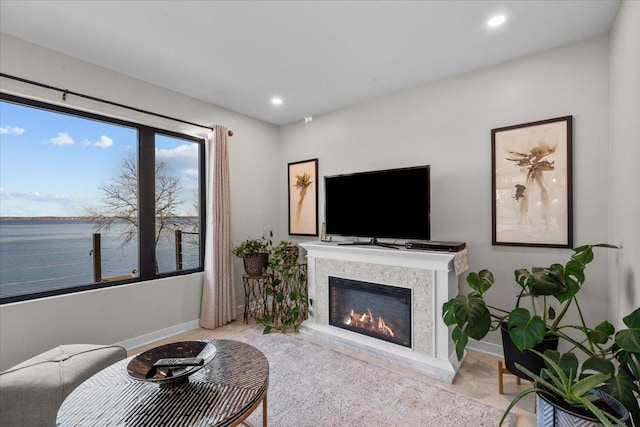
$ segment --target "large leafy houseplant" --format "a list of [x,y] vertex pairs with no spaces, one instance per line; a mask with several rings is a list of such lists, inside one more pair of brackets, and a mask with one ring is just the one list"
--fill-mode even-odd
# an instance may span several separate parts
[[[640,425],[640,411],[638,403],[640,389],[640,308],[622,319],[628,328],[616,333],[613,325],[606,320],[593,327],[587,326],[578,298],[580,290],[585,282],[585,268],[594,258],[593,247],[616,248],[607,244],[581,246],[574,249],[569,261],[565,265],[555,264],[545,268],[517,269],[514,273],[516,282],[520,287],[513,309],[507,310],[491,306],[485,302],[484,295],[494,283],[493,274],[487,270],[469,274],[466,281],[473,290],[467,295],[461,294],[443,304],[443,319],[447,325],[453,326],[452,338],[456,345],[457,357],[461,360],[469,338],[482,339],[490,330],[495,330],[505,324],[508,329],[509,337],[520,351],[528,350],[539,355],[533,348],[549,336],[554,336],[570,345],[569,353],[575,350],[582,352],[586,359],[582,366],[581,379],[598,374],[603,374],[580,384],[589,384],[609,394],[619,401],[629,410],[636,425]],[[578,325],[560,323],[571,307],[575,308],[580,320]],[[542,372],[532,372],[518,364],[518,368],[536,381]],[[553,298],[561,304],[558,312],[549,304],[548,298]],[[546,376],[555,372],[545,358]],[[573,382],[562,381],[571,393]],[[522,306],[522,299],[529,300],[528,308]],[[562,361],[572,360],[572,356],[566,356]],[[572,380],[579,375],[575,370]],[[577,389],[582,392],[582,385]]]
[[[616,248],[607,244],[581,246],[574,249],[569,261],[564,265],[555,263],[548,267],[534,267],[530,271],[524,268],[516,269],[514,273],[515,279],[520,288],[515,298],[514,308],[504,309],[488,305],[483,295],[494,285],[494,275],[487,269],[470,273],[466,279],[472,291],[468,294],[460,294],[443,304],[443,320],[449,326],[453,326],[452,337],[455,344],[458,360],[462,359],[469,338],[480,340],[488,334],[506,324],[511,339],[520,351],[527,350],[542,342],[546,336],[557,336],[577,346],[583,345],[565,333],[567,329],[587,330],[577,296],[585,281],[585,268],[594,258],[593,247]],[[575,306],[580,318],[580,325],[563,325],[561,322],[571,306]],[[595,328],[594,334],[602,333],[609,329],[608,321]],[[561,305],[557,313],[547,298],[554,298]],[[523,306],[523,300],[528,301],[528,308]]]
[[277,245],[273,246],[270,253],[268,267],[265,273],[266,296],[271,298],[271,307],[268,313],[262,318],[257,319],[257,322],[264,325],[263,333],[268,333],[275,329],[285,333],[291,328],[298,332],[300,325],[306,318],[308,307],[308,302],[306,294],[307,277],[306,268],[298,262],[299,249],[290,242],[282,241]]

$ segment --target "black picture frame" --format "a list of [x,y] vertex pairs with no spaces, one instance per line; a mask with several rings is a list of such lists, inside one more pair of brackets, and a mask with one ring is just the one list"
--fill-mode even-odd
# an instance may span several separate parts
[[491,130],[492,155],[492,245],[567,248],[573,248],[573,185],[572,152],[573,116],[564,116],[550,119],[493,129]]
[[310,236],[318,236],[318,158],[288,163],[288,201],[289,223],[289,235]]

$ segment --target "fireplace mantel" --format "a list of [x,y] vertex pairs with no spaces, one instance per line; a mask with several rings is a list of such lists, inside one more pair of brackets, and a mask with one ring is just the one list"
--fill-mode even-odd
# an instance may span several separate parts
[[[307,252],[308,276],[308,295],[311,302],[308,319],[302,324],[301,332],[363,354],[451,383],[459,367],[455,353],[455,347],[449,336],[448,328],[441,319],[443,303],[458,293],[458,279],[454,264],[456,253],[359,246],[343,246],[330,242],[309,242],[300,244]],[[329,325],[328,275],[412,289],[412,347],[408,348]]]

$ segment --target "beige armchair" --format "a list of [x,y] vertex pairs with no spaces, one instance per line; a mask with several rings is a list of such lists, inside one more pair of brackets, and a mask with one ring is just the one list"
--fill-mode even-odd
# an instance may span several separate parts
[[85,344],[72,344],[60,346],[41,354],[0,373],[0,426],[48,426],[55,426],[57,413],[65,398],[81,383],[99,371],[126,357],[126,351],[123,347]]

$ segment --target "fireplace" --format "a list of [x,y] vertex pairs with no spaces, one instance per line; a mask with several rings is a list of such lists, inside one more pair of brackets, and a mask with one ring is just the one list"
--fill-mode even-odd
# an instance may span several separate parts
[[411,289],[374,283],[328,276],[329,290],[329,325],[372,337],[406,347],[411,348]]
[[[454,262],[456,254],[402,249],[396,250],[354,246],[344,246],[331,242],[308,242],[300,245],[307,251],[309,310],[309,318],[301,324],[300,332],[331,343],[345,349],[451,383],[459,366],[447,325],[441,320],[443,304],[458,292],[458,280]],[[369,325],[369,331],[353,330],[354,324],[358,326]],[[387,331],[384,325],[394,333],[393,339],[379,331]],[[394,307],[393,313],[386,311]],[[393,292],[385,293],[390,287]]]

